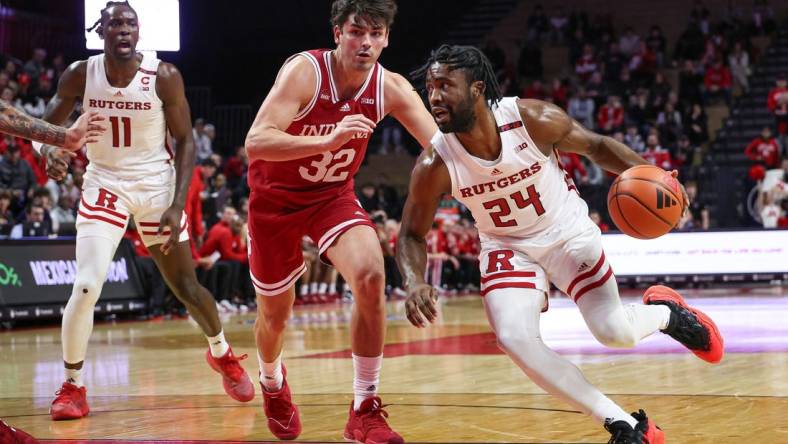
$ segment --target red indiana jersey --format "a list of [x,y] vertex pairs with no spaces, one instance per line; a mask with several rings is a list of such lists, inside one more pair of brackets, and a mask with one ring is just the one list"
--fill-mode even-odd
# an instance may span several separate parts
[[[354,188],[353,177],[357,172],[365,155],[370,135],[361,133],[337,150],[304,158],[280,162],[254,160],[249,167],[248,183],[256,198],[291,208],[301,208],[333,199]],[[288,134],[299,136],[320,136],[329,134],[345,116],[360,114],[378,123],[383,117],[383,92],[384,70],[380,64],[376,64],[370,71],[364,83],[354,96],[346,100],[339,99],[332,72],[330,50],[321,49],[302,52],[291,57],[303,57],[309,60],[315,71],[318,79],[312,100],[295,118],[286,130]]]

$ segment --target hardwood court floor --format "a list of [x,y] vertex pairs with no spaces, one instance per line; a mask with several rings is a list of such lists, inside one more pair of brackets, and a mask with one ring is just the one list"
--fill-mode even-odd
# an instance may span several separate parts
[[[266,428],[260,393],[250,404],[237,403],[222,393],[220,378],[206,365],[203,356],[206,344],[194,325],[187,321],[99,323],[92,337],[85,371],[92,414],[81,421],[50,422],[47,408],[63,377],[58,328],[0,332],[0,418],[51,444],[180,442],[268,442],[273,439]],[[720,366],[707,365],[661,334],[650,337],[633,350],[610,350],[594,342],[575,307],[565,299],[551,298],[551,309],[541,318],[545,342],[580,366],[589,380],[629,410],[643,408],[665,430],[668,443],[788,443],[788,313],[788,292],[776,288],[758,291],[685,293],[691,301],[713,316],[726,339],[727,354]],[[402,302],[391,303],[381,391],[392,424],[410,443],[602,443],[609,438],[599,425],[538,389],[497,349],[478,297],[443,299],[440,323],[428,329],[414,329],[404,320]],[[298,442],[341,442],[350,400],[352,366],[348,349],[349,305],[299,308],[287,335],[285,353],[289,381],[302,412],[304,431]],[[230,317],[224,326],[236,352],[252,355],[243,364],[252,376],[257,374],[250,315]]]

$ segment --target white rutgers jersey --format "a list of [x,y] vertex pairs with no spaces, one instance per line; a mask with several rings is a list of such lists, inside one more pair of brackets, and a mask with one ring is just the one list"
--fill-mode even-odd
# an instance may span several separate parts
[[452,183],[452,195],[471,211],[483,242],[491,237],[509,237],[532,240],[536,244],[547,244],[560,233],[567,235],[567,227],[585,227],[582,219],[588,219],[588,207],[579,195],[572,180],[563,169],[554,150],[548,157],[540,151],[529,135],[520,116],[517,97],[507,97],[502,99],[493,109],[502,145],[500,157],[492,162],[478,158],[468,153],[453,133],[446,134],[439,132],[432,138],[432,145],[444,161],[450,174]]
[[83,103],[84,112],[97,111],[107,119],[105,123],[107,129],[98,142],[87,145],[88,171],[100,171],[123,179],[132,180],[152,174],[158,174],[172,167],[171,162],[173,156],[167,142],[166,123],[162,102],[156,92],[156,84],[157,72],[160,60],[151,54],[142,52],[143,58],[138,71],[132,81],[123,89],[111,86],[107,77],[103,54],[93,56],[88,59],[85,93]]

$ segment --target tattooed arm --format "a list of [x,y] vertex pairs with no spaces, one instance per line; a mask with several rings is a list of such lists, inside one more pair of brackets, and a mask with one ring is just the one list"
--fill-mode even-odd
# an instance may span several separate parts
[[66,140],[66,128],[56,126],[39,119],[33,118],[17,110],[8,102],[0,100],[0,132],[40,142],[45,144],[63,146]]
[[58,146],[73,150],[81,148],[86,143],[95,142],[97,137],[105,129],[97,123],[105,119],[95,113],[86,114],[82,116],[69,128],[57,126],[36,118],[31,117],[17,110],[8,102],[0,100],[0,132],[27,139],[44,144]]

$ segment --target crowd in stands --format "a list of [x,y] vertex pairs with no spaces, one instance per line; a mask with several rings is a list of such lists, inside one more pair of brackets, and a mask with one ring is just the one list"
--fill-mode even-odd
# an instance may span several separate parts
[[[714,223],[698,192],[699,175],[709,139],[706,110],[711,106],[731,106],[737,95],[748,92],[751,67],[759,54],[750,42],[752,36],[770,32],[776,24],[767,3],[760,1],[751,18],[732,12],[716,22],[701,2],[696,2],[683,33],[677,42],[669,42],[657,25],[641,36],[631,26],[616,30],[610,17],[556,7],[550,16],[542,6],[536,6],[528,21],[518,61],[510,61],[492,40],[483,48],[495,67],[505,94],[554,102],[584,126],[626,144],[650,162],[667,170],[677,169],[691,199],[691,206],[679,229],[707,229]],[[248,214],[247,156],[243,147],[216,147],[216,127],[199,117],[192,126],[197,158],[186,208],[194,260],[201,281],[215,294],[220,311],[245,311],[254,304],[254,292],[248,274],[246,222]],[[75,219],[87,159],[82,152],[72,163],[69,177],[59,182],[47,179],[44,162],[34,154],[29,141],[0,135],[0,237],[40,237],[75,234]],[[428,239],[429,257],[428,281],[448,293],[476,291],[479,284],[478,256],[480,247],[476,231],[466,208],[446,195]],[[0,54],[0,97],[33,116],[40,117],[66,64],[61,54],[48,59],[45,49],[36,49],[27,63]],[[385,184],[364,184],[359,187],[358,199],[376,225],[385,260],[387,295],[403,296],[401,279],[394,258],[403,198],[394,188]],[[777,120],[745,149],[748,157],[763,170],[788,167],[780,140],[788,135],[788,88],[783,77],[769,96],[769,107]],[[313,240],[304,237],[303,250],[308,269],[297,285],[297,304],[332,301],[350,297],[348,287],[334,269],[322,262]],[[589,204],[590,214],[603,232],[613,227],[607,216],[605,199],[612,176],[576,154],[560,153],[562,165]],[[132,222],[126,235],[134,248],[153,316],[181,308],[172,298]],[[383,121],[369,151],[385,153],[416,153],[398,125]],[[570,71],[550,79],[544,78],[542,51],[552,44],[568,47]],[[784,223],[778,204],[786,192],[785,188],[767,194],[763,201],[764,220]],[[667,71],[677,72],[674,83],[667,78]],[[759,169],[755,167],[752,180],[758,180]]]
[[[687,20],[687,26],[676,42],[669,42],[658,25],[654,25],[642,36],[629,26],[616,30],[611,15],[601,14],[590,16],[586,11],[569,11],[558,5],[549,11],[537,4],[529,17],[518,61],[507,61],[504,53],[492,40],[483,48],[491,60],[508,95],[550,101],[561,107],[585,127],[623,142],[651,163],[667,170],[677,169],[684,184],[702,199],[697,192],[710,139],[707,111],[710,106],[732,107],[736,96],[748,93],[753,64],[760,54],[751,42],[752,37],[772,33],[776,26],[773,10],[765,0],[758,0],[752,8],[733,5],[716,21],[701,1],[696,1]],[[610,225],[605,209],[605,196],[612,177],[584,158],[573,154],[561,153],[563,166],[578,185],[593,212],[601,215],[602,228]],[[544,79],[543,52],[551,46],[566,46],[570,68],[551,79]],[[679,229],[708,229],[713,222],[703,202],[694,200],[692,210],[681,222]],[[778,127],[788,131],[788,93],[776,109],[787,116]]]

